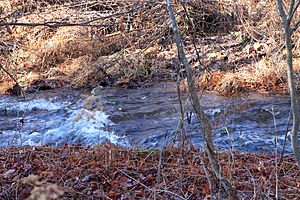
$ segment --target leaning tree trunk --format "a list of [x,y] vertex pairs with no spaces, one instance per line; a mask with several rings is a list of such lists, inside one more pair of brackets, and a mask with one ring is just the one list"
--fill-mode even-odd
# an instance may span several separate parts
[[178,56],[180,61],[184,66],[186,71],[188,84],[189,94],[190,99],[192,106],[193,106],[197,116],[200,120],[202,129],[206,143],[206,150],[212,170],[220,182],[222,187],[230,199],[238,199],[238,195],[234,188],[224,176],[223,178],[217,159],[216,151],[215,150],[212,139],[212,128],[209,119],[204,112],[204,110],[200,103],[199,99],[196,92],[194,82],[192,69],[190,66],[185,54],[182,42],[180,36],[173,9],[171,5],[171,0],[166,0],[170,19],[172,26],[177,47],[178,51]]

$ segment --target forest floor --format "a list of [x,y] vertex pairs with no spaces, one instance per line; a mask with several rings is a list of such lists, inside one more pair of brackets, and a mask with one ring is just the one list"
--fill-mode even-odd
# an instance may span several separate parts
[[[79,146],[49,147],[36,147],[0,148],[0,199],[24,199],[30,197],[29,199],[36,199],[42,195],[50,197],[59,197],[59,199],[210,199],[212,193],[215,197],[224,193],[219,191],[219,185],[213,175],[208,163],[206,155],[192,147],[186,151],[171,147],[166,148],[162,151],[151,149],[129,149],[113,146],[111,143],[91,148]],[[222,171],[227,177],[243,199],[275,199],[276,187],[279,199],[300,199],[300,172],[295,164],[295,160],[291,156],[284,157],[283,162],[276,165],[277,158],[275,154],[263,153],[222,152],[218,154],[219,163],[222,167]]]

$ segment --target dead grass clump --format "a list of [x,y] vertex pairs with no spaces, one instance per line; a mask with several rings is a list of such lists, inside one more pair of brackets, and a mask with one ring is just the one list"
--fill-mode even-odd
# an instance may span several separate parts
[[76,58],[83,55],[90,54],[94,51],[90,41],[84,39],[84,35],[87,35],[88,29],[81,27],[64,27],[60,28],[48,38],[39,37],[39,33],[35,38],[28,38],[28,40],[24,46],[16,51],[12,54],[11,59],[15,61],[18,68],[24,70],[28,69],[32,69],[36,71],[42,71],[58,65],[69,59]]
[[234,96],[241,93],[242,91],[241,83],[239,79],[237,78],[235,74],[230,73],[226,73],[226,74],[219,83],[215,86],[214,91],[222,95],[227,96]]
[[[95,66],[95,61],[91,55],[85,55],[77,58],[68,60],[61,64],[56,68],[54,69],[61,71],[63,75],[60,77],[64,77],[68,79],[74,87],[81,87],[88,83],[91,83],[96,80],[99,79],[104,76],[102,69],[99,67]],[[49,77],[52,77],[54,75],[49,74]]]
[[200,76],[196,82],[196,87],[200,89],[205,90],[211,91],[214,90],[214,89],[218,83],[222,80],[224,76],[224,72],[217,70],[218,71],[210,72],[206,72],[206,71]]
[[[268,58],[264,58],[259,61],[250,65],[247,65],[241,68],[234,72],[227,72],[219,70],[214,71],[209,73],[205,73],[199,77],[197,84],[199,88],[205,90],[214,91],[222,95],[227,96],[234,96],[239,94],[242,92],[251,92],[255,91],[266,92],[274,92],[278,93],[287,92],[286,79],[285,61],[284,60],[279,63],[276,63],[267,59]],[[295,62],[296,69],[299,70],[297,67],[298,66]]]
[[[24,0],[1,0],[0,5],[0,15],[2,15],[4,14],[8,16],[13,13],[17,11],[19,12],[19,14],[26,12],[32,11],[34,7],[36,8],[36,4],[34,5],[32,2]],[[37,3],[39,2],[34,2]]]
[[282,92],[286,92],[287,87],[285,86],[286,84],[286,70],[285,61],[283,61],[276,63],[265,58],[254,64],[254,66],[250,69],[244,68],[240,69],[237,73],[238,78],[242,80],[243,80],[245,87],[254,89],[258,88],[263,91]]
[[4,0],[0,2],[0,13],[6,13],[12,8],[11,3],[13,3],[9,0]]
[[[55,77],[55,73],[60,72],[61,74],[60,78],[66,77],[66,80],[70,81],[73,87],[91,86],[93,87],[99,84],[103,86],[113,85],[118,86],[128,85],[133,86],[139,86],[138,80],[139,81],[143,81],[147,79],[151,79],[153,75],[159,73],[158,71],[166,70],[169,65],[169,57],[159,53],[159,46],[148,48],[147,50],[137,49],[134,52],[132,49],[128,48],[122,51],[117,52],[111,55],[98,56],[92,55],[86,55],[76,58],[68,60],[54,68],[47,73],[47,77]],[[137,82],[132,82],[132,80],[138,81]]]
[[[174,80],[175,68],[171,62],[177,57],[168,17],[168,13],[164,1],[99,1],[95,2],[74,0],[66,1],[47,0],[43,1],[6,0],[0,3],[0,14],[6,21],[27,22],[57,22],[75,23],[93,20],[92,24],[106,24],[111,26],[99,27],[14,27],[9,31],[2,29],[0,35],[5,34],[13,43],[13,48],[5,54],[5,67],[25,85],[32,82],[29,78],[52,80],[65,80],[75,87],[80,86],[92,86],[100,83],[104,85],[127,85],[131,83],[138,85],[144,81],[164,77]],[[283,57],[281,51],[282,37],[280,20],[277,11],[276,3],[270,0],[266,1],[252,1],[248,0],[236,1],[231,0],[221,1],[194,0],[183,4],[177,1],[173,3],[182,35],[191,54],[196,54],[190,38],[195,36],[198,43],[200,54],[199,66],[211,70],[213,75],[203,74],[203,70],[195,69],[197,74],[201,74],[199,81],[199,88],[220,92],[224,94],[232,94],[246,90],[257,90],[269,91],[284,90],[285,77],[283,67]],[[5,11],[19,14],[6,17]],[[221,41],[227,41],[226,45],[220,45]],[[208,42],[204,50],[202,42]],[[204,36],[210,37],[212,40],[205,40]],[[298,39],[294,46],[300,46]],[[264,57],[269,61],[260,60]],[[215,55],[210,58],[210,53]],[[235,33],[241,36],[235,37]],[[280,68],[276,67],[280,62]],[[188,15],[192,20],[188,20]]]
[[97,65],[101,64],[104,68],[107,75],[108,73],[111,77],[115,77],[117,81],[113,85],[124,85],[128,84],[131,80],[135,80],[140,81],[147,79],[151,79],[157,72],[161,71],[168,66],[169,62],[165,58],[164,56],[159,56],[159,47],[158,46],[147,49],[146,51],[141,49],[135,49],[134,51],[131,49],[125,50],[106,57],[100,57],[97,61]]

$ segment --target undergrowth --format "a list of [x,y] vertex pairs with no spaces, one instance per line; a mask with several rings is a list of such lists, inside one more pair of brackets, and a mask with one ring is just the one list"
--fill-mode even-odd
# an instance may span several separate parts
[[[13,26],[1,27],[0,49],[2,64],[20,83],[24,88],[30,91],[60,87],[94,87],[99,84],[103,86],[125,86],[136,87],[155,81],[175,80],[177,52],[175,48],[167,11],[164,1],[83,1],[71,0],[67,1],[45,0],[41,1],[5,0],[0,3],[1,22],[15,22],[38,23],[52,22],[67,23],[78,23],[95,20],[91,23],[100,27],[82,26],[53,27],[41,26],[34,27],[22,26]],[[181,4],[175,0],[174,7],[188,57],[197,77],[198,88],[217,92],[229,96],[250,91],[273,92],[287,92],[285,66],[285,55],[283,44],[281,26],[275,1],[250,0],[234,1],[219,1],[194,0],[188,3]],[[1,70],[0,87],[2,92],[16,84]],[[296,77],[299,72],[299,56],[296,50],[299,45],[298,32],[294,40]],[[198,58],[196,48],[199,54]]]

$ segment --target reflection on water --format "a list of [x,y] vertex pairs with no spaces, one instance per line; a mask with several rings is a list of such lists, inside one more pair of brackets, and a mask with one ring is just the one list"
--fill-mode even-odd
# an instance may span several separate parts
[[[27,102],[23,102],[15,97],[5,96],[0,97],[0,140],[0,146],[38,144],[62,145],[66,143],[81,143],[87,145],[94,145],[109,140],[117,144],[147,147],[157,147],[174,143],[178,140],[178,132],[180,117],[175,83],[162,83],[147,88],[133,89],[111,88],[107,89],[98,88],[93,91],[92,95],[75,91],[58,91],[44,92],[30,96]],[[251,96],[228,99],[208,92],[202,95],[201,101],[213,124],[214,141],[220,149],[229,149],[247,151],[274,151],[275,147],[274,141],[276,133],[279,135],[279,150],[283,142],[284,135],[286,131],[289,112],[289,99],[285,96],[249,95]],[[193,110],[187,99],[187,94],[182,94],[186,112],[185,131],[190,141],[197,146],[203,145],[203,141],[198,120],[192,112]],[[287,141],[287,149],[290,153],[290,141]],[[191,120],[186,119],[191,116]]]

